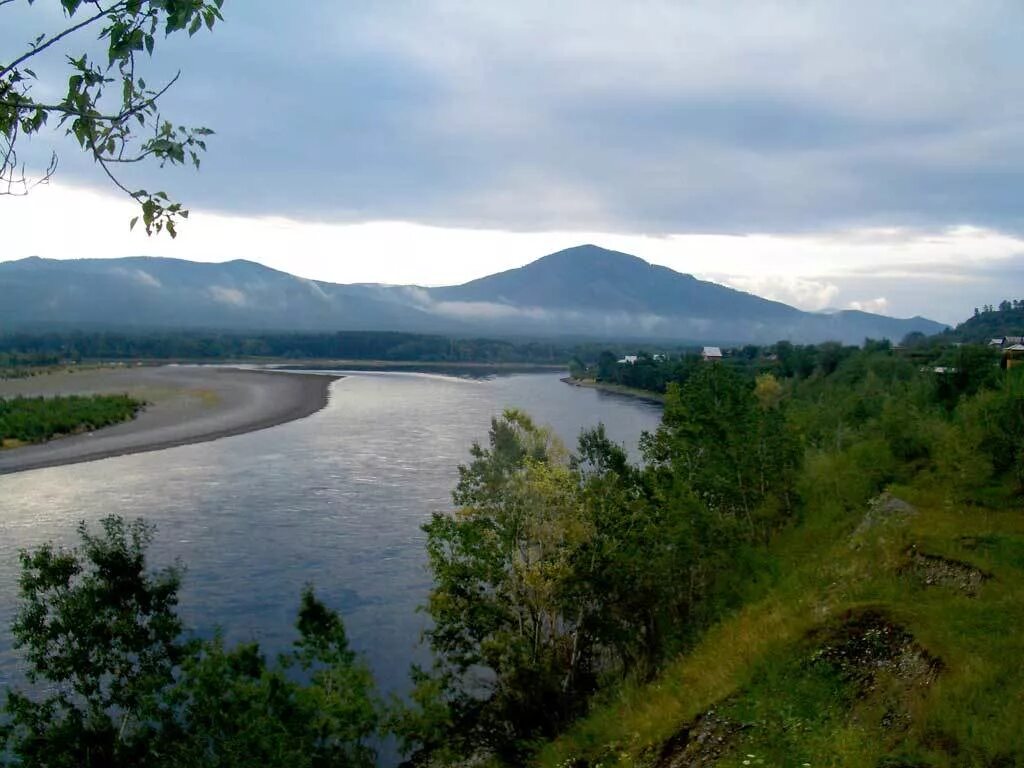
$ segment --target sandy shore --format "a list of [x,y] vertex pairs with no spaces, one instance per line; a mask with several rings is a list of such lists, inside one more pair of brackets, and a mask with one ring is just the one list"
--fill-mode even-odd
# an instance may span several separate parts
[[56,439],[47,443],[0,451],[0,474],[68,464],[213,440],[273,426],[313,414],[327,404],[330,384],[336,376],[192,366],[168,366],[103,369],[46,375],[0,382],[0,397],[70,394],[128,394],[149,404],[134,420],[91,433]]

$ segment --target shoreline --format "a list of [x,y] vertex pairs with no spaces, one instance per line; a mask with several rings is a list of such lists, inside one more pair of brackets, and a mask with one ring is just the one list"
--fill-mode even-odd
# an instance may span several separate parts
[[620,385],[600,382],[590,379],[575,379],[571,377],[565,377],[560,380],[572,387],[586,388],[646,401],[664,406],[665,396],[659,393]]
[[213,441],[273,427],[313,415],[329,404],[331,384],[343,376],[200,366],[176,366],[172,365],[46,375],[0,382],[0,396],[117,393],[129,393],[148,403],[135,419],[88,433],[78,434],[0,451],[0,475],[92,461]]

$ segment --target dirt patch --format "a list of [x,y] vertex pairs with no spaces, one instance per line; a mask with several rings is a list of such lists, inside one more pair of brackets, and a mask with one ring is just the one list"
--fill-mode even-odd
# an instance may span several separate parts
[[921,552],[914,546],[907,551],[908,561],[902,572],[911,576],[927,587],[938,586],[953,589],[971,597],[975,597],[984,583],[992,578],[992,575],[966,562]]
[[854,533],[854,538],[881,525],[890,523],[903,521],[917,513],[917,509],[907,502],[894,496],[886,491],[868,502],[868,509],[862,521]]
[[[895,746],[910,726],[914,700],[930,687],[943,669],[943,663],[917,642],[911,632],[894,621],[882,609],[853,609],[809,633],[797,647],[799,655],[791,672],[796,676],[820,672],[839,677],[846,692],[844,711],[837,716],[848,722],[864,722],[865,717],[877,722]],[[733,713],[745,694],[741,691],[690,722],[662,746],[656,755],[649,754],[648,759],[655,768],[708,768],[735,753],[753,729],[777,729],[781,726],[772,717],[750,720]]]
[[873,691],[881,674],[886,673],[906,686],[926,686],[932,683],[942,669],[942,662],[917,643],[909,631],[891,621],[883,612],[875,610],[849,611],[834,625],[816,632],[811,636],[817,647],[810,657],[810,664],[830,664],[846,680],[857,684],[860,696],[864,697]]
[[655,768],[708,768],[715,765],[733,746],[737,737],[745,726],[728,719],[715,710],[710,710],[697,718],[664,744],[658,757],[654,764]]

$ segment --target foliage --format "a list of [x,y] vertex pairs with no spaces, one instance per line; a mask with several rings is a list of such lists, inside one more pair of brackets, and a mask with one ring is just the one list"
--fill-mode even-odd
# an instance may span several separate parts
[[[210,30],[221,18],[222,0],[112,0],[105,2],[60,0],[62,22],[29,42],[23,52],[11,54],[6,63],[0,63],[0,184],[6,185],[6,194],[27,193],[30,185],[16,151],[22,139],[38,133],[52,121],[62,128],[97,162],[111,181],[140,204],[142,221],[148,233],[164,230],[176,237],[176,219],[188,217],[188,212],[162,192],[127,189],[113,170],[119,166],[152,158],[161,165],[191,163],[198,169],[210,129],[176,126],[160,114],[157,102],[178,79],[178,75],[157,88],[147,84],[137,71],[138,57],[144,53],[152,57],[161,33],[166,37],[183,31],[192,36],[204,26]],[[63,46],[69,36],[85,28],[96,29],[106,49],[106,61],[92,61],[86,53],[65,56],[68,74],[66,90],[59,101],[33,96],[36,84],[45,93],[58,91],[58,83],[41,82],[32,67],[35,58]],[[42,180],[47,180],[57,167],[55,154]],[[14,1],[4,0],[0,7]]]
[[68,396],[0,399],[0,446],[6,440],[21,442],[40,442],[59,436],[94,430],[133,418],[144,404],[126,395],[104,395],[82,396]]
[[981,309],[975,309],[973,316],[953,329],[939,335],[938,339],[945,344],[955,342],[979,344],[986,344],[993,338],[1012,336],[1024,336],[1024,300],[1002,300],[998,306],[989,305]]
[[41,365],[72,361],[145,359],[162,360],[207,360],[251,358],[412,361],[431,363],[459,362],[563,364],[574,355],[584,359],[594,353],[594,345],[552,341],[526,340],[515,341],[391,332],[344,331],[335,333],[224,333],[180,332],[130,334],[109,332],[65,332],[0,334],[0,366]]
[[433,737],[408,740],[422,755],[493,753],[513,762],[521,760],[534,740],[555,734],[574,719],[597,690],[624,675],[649,675],[673,651],[688,643],[700,628],[735,600],[749,552],[792,514],[798,450],[786,426],[781,393],[765,378],[760,401],[744,379],[724,368],[711,367],[697,372],[682,390],[671,384],[662,428],[647,440],[647,465],[636,468],[600,428],[581,434],[578,456],[570,460],[562,446],[521,412],[509,411],[492,423],[489,447],[473,446],[471,463],[461,468],[454,515],[436,514],[426,526],[429,564],[435,580],[427,607],[434,625],[426,634],[438,663],[431,674],[419,673],[419,710],[409,719]]
[[[663,423],[641,441],[643,461],[637,464],[598,427],[582,432],[573,456],[550,431],[514,409],[493,420],[486,445],[473,445],[453,495],[455,512],[434,514],[424,528],[433,584],[426,606],[434,665],[414,670],[411,700],[392,711],[389,725],[416,764],[643,764],[691,732],[705,734],[729,761],[826,763],[837,754],[871,766],[894,754],[941,756],[951,738],[964,758],[935,764],[1013,764],[1024,752],[1003,681],[1021,687],[1019,607],[1024,550],[1019,510],[1024,493],[1024,369],[1001,370],[987,349],[962,347],[928,349],[929,362],[950,361],[956,376],[937,372],[916,353],[872,341],[859,350],[841,347],[744,349],[723,363],[686,363],[679,381],[667,381]],[[296,648],[272,665],[251,644],[225,649],[222,640],[184,641],[173,610],[177,571],[144,574],[145,532],[115,527],[85,542],[132,565],[103,570],[106,558],[45,549],[25,562],[23,636],[37,679],[72,693],[35,703],[17,693],[8,700],[10,750],[29,764],[57,764],[53,744],[65,744],[70,754],[145,765],[362,765],[373,758],[365,739],[380,728],[368,673],[348,649],[340,620],[308,594],[303,597]],[[850,670],[820,640],[839,616],[884,616],[864,631],[869,652],[881,631],[903,643],[870,672]],[[915,567],[953,556],[976,577],[988,609],[965,604],[973,595],[937,596],[935,576],[915,576]],[[368,350],[411,339],[370,335],[354,339]],[[894,487],[919,506],[882,503]],[[610,372],[623,367],[610,351],[598,359]],[[964,725],[978,711],[985,723]]]
[[[804,460],[794,467],[799,499],[796,517],[783,515],[761,551],[766,575],[738,594],[742,608],[712,615],[703,633],[650,683],[633,676],[599,696],[597,707],[539,753],[541,765],[755,764],[962,765],[1015,764],[1024,759],[1017,706],[1007,703],[1007,690],[1021,691],[1020,635],[1006,625],[1019,625],[1024,537],[1020,514],[1024,452],[1024,370],[999,370],[995,356],[982,347],[936,347],[927,353],[957,370],[943,375],[907,351],[872,344],[844,355],[826,370],[819,347],[814,371],[781,380],[755,379],[743,365],[707,365],[680,387],[670,386],[663,427],[649,442],[649,457],[667,473],[693,471],[708,509],[742,511],[746,506],[739,479],[725,489],[700,479],[715,464],[731,467],[740,478],[756,452],[749,436],[742,447],[732,442],[750,418],[733,391],[717,392],[722,380],[745,379],[761,409],[781,399],[789,439],[797,441]],[[906,643],[888,664],[869,664],[853,678],[812,663],[821,651],[809,641],[821,637],[830,617],[862,611],[866,605],[883,609]],[[915,502],[906,512],[875,513],[869,500],[893,486]],[[736,558],[728,556],[707,571],[719,580],[736,567]],[[958,574],[971,573],[984,587],[966,593]],[[946,570],[918,575],[921,562]],[[680,752],[687,743],[697,752]]]
[[21,607],[13,627],[16,646],[25,653],[33,694],[9,690],[0,718],[0,763],[21,766],[310,766],[372,766],[376,760],[368,740],[376,732],[379,715],[368,670],[349,649],[341,620],[307,589],[303,594],[297,624],[299,640],[276,664],[268,663],[255,643],[226,648],[219,635],[207,641],[186,638],[177,610],[181,571],[177,566],[155,571],[147,570],[146,553],[154,532],[145,522],[106,518],[98,534],[81,525],[82,548],[70,550],[47,545],[21,555]]

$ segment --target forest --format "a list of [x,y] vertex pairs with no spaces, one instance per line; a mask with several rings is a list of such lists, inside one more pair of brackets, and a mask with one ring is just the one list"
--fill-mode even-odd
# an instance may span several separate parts
[[31,366],[48,366],[72,363],[131,360],[178,360],[201,361],[278,359],[299,360],[365,360],[435,362],[539,363],[560,365],[573,356],[594,357],[604,346],[593,342],[479,339],[391,332],[367,332],[344,331],[333,333],[288,333],[246,334],[223,332],[126,333],[96,332],[0,333],[0,370]]
[[[3,706],[3,736],[10,765],[372,766],[381,738],[396,738],[411,765],[669,765],[699,741],[724,745],[704,763],[836,764],[836,747],[864,757],[847,764],[930,765],[1011,765],[1024,759],[1017,709],[1003,705],[1024,690],[1019,602],[1024,584],[1024,369],[1004,370],[986,349],[946,348],[963,369],[949,376],[882,342],[859,347],[775,348],[736,365],[684,361],[666,382],[662,425],[642,440],[642,461],[634,464],[598,425],[581,434],[573,450],[524,412],[511,410],[493,420],[487,444],[473,445],[453,493],[453,511],[433,514],[424,527],[432,587],[424,607],[432,622],[425,636],[434,664],[411,670],[414,691],[405,701],[384,701],[345,637],[342,619],[307,590],[298,601],[295,648],[275,660],[253,643],[234,646],[190,635],[178,614],[179,569],[155,569],[145,556],[152,531],[144,522],[110,518],[99,531],[83,529],[77,550],[44,546],[22,556],[21,605],[12,630],[41,697],[13,690]],[[924,589],[949,581],[957,593]],[[809,601],[820,590],[827,610]]]

